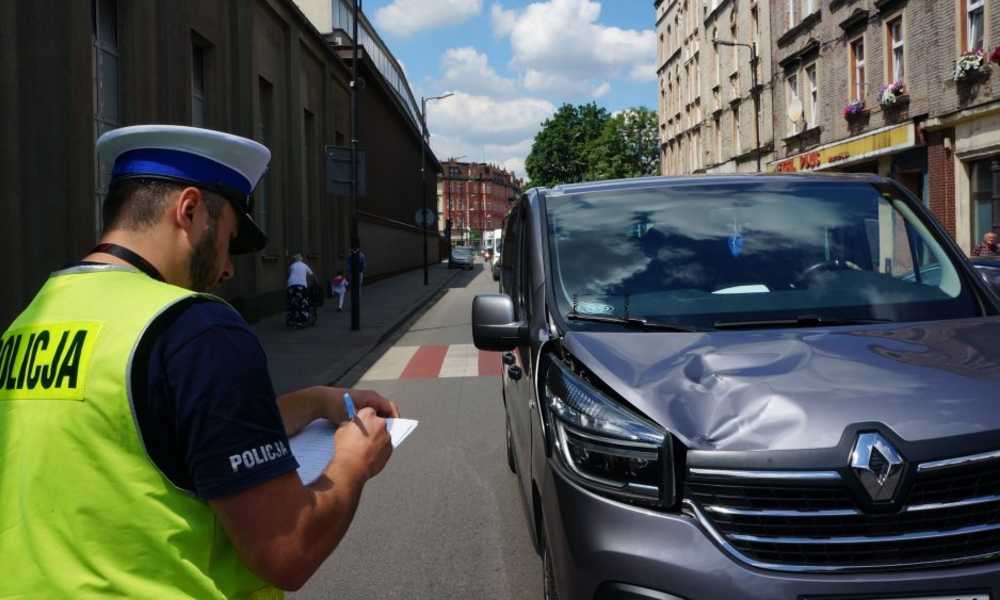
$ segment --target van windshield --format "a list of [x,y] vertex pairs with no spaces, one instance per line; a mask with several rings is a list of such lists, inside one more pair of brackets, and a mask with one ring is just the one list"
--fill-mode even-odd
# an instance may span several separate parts
[[546,196],[546,206],[556,300],[563,315],[626,316],[706,328],[741,322],[803,319],[847,322],[851,320],[912,321],[975,317],[980,311],[970,288],[944,249],[903,200],[890,189],[881,190],[869,183],[852,181],[794,181],[776,179],[758,182],[681,184],[657,189],[625,190]]

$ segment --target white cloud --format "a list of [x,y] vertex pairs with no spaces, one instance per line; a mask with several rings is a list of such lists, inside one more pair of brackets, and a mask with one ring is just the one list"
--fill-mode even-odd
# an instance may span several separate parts
[[491,18],[493,26],[494,35],[497,37],[503,37],[511,33],[516,23],[517,16],[515,10],[505,10],[499,3],[494,3],[491,8]]
[[603,82],[597,86],[591,93],[594,98],[599,98],[604,96],[610,92],[611,88],[609,82]]
[[437,82],[435,86],[441,89],[455,89],[475,95],[511,96],[515,91],[515,81],[501,76],[488,64],[488,57],[471,47],[449,48],[441,58],[442,77]]
[[602,89],[601,81],[620,77],[626,74],[637,80],[655,79],[655,68],[651,76],[644,74],[647,66],[655,63],[656,49],[656,35],[652,29],[636,30],[607,26],[600,23],[601,4],[593,0],[550,0],[534,3],[521,10],[508,10],[498,3],[490,9],[495,34],[509,37],[513,54],[512,65],[524,71],[523,84],[531,92],[588,93],[592,95]]
[[635,81],[646,82],[652,82],[657,80],[656,66],[654,62],[650,64],[639,64],[632,67],[629,74],[630,78]]
[[456,91],[454,96],[428,105],[428,124],[434,133],[464,140],[474,145],[492,144],[508,145],[532,138],[540,128],[541,122],[555,112],[555,106],[548,101],[531,98],[516,98],[505,100],[473,95]]
[[524,160],[530,152],[534,137],[540,128],[543,121],[555,112],[555,106],[547,101],[531,98],[500,99],[457,92],[453,97],[428,105],[428,125],[432,132],[431,145],[439,160],[462,156],[464,161],[484,161],[499,164],[515,171],[519,177],[525,177]]
[[394,0],[389,4],[378,9],[375,14],[375,21],[380,31],[401,36],[407,36],[419,31],[428,30],[461,23],[482,12],[483,0]]

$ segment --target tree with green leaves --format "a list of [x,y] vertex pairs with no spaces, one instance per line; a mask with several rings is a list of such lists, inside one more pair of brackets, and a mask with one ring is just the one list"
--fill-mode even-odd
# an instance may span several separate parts
[[643,106],[625,110],[613,116],[606,122],[600,136],[588,147],[586,179],[590,181],[656,175],[660,172],[659,136],[657,128],[658,119],[656,113]]
[[564,103],[554,115],[542,123],[542,129],[535,137],[531,151],[525,160],[525,168],[533,186],[551,186],[559,184],[584,181],[587,176],[589,161],[588,157],[591,144],[600,136],[610,118],[607,110],[592,103],[576,106]]

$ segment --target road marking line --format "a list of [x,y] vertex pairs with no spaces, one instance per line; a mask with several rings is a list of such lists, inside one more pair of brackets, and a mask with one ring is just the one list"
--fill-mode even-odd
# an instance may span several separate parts
[[400,376],[399,379],[409,379],[432,378],[438,377],[443,362],[448,350],[448,346],[443,345],[439,346],[435,345],[429,346],[421,346],[412,357]]
[[420,346],[413,346],[403,347],[398,346],[390,348],[361,378],[364,381],[387,380],[398,380]]
[[473,377],[480,376],[478,362],[479,353],[473,344],[456,344],[449,347],[445,357],[438,377],[442,378]]
[[500,356],[498,352],[481,351],[479,354],[477,367],[479,376],[500,376],[502,372],[502,368]]

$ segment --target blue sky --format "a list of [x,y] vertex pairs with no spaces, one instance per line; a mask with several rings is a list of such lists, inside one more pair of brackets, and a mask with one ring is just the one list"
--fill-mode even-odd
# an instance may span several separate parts
[[503,165],[524,176],[523,162],[541,122],[564,102],[576,104],[594,101],[612,111],[641,105],[656,109],[654,7],[650,0],[366,0],[363,8],[406,71],[416,98],[454,92],[450,98],[428,104],[428,121],[432,146],[440,159],[465,155],[465,160],[484,160]]

